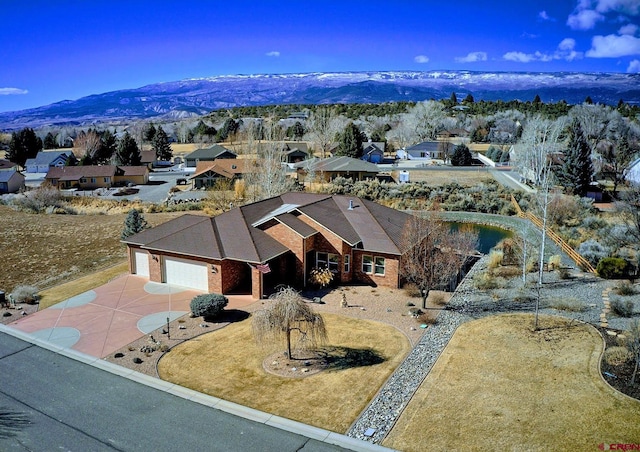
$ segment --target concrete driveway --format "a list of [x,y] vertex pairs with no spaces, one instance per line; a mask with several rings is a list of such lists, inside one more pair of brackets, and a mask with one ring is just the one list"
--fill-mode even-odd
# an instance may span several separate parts
[[[202,292],[181,287],[151,282],[145,278],[134,275],[124,275],[111,282],[13,322],[9,326],[61,347],[68,348],[99,358],[104,357],[166,324],[168,318],[172,321],[189,313],[191,299]],[[231,297],[228,308],[240,308],[256,301],[247,296]]]

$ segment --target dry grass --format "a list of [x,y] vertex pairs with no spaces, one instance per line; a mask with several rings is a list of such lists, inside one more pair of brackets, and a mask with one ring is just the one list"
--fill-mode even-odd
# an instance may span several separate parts
[[480,169],[476,171],[470,170],[459,170],[448,168],[445,170],[410,170],[410,180],[413,182],[425,182],[431,186],[435,186],[446,185],[454,182],[462,186],[469,187],[476,186],[488,180],[493,180],[493,176],[484,169]]
[[[16,211],[7,206],[0,205],[0,237],[0,253],[5,263],[0,274],[0,290],[10,293],[17,285],[26,284],[35,286],[42,289],[114,266],[126,259],[125,248],[120,242],[120,235],[123,227],[127,209],[123,207],[119,211],[105,206],[101,211],[119,212],[107,215],[78,215],[32,214]],[[182,214],[181,212],[151,214],[145,213],[145,217],[150,225],[157,225]],[[91,206],[98,206],[97,202],[93,201]]]
[[622,395],[604,383],[599,373],[599,359],[604,344],[596,329],[584,324],[570,325],[567,320],[556,317],[542,317],[542,331],[532,332],[533,319],[531,315],[503,315],[470,322],[460,327],[384,442],[385,446],[405,451],[440,450],[596,450],[599,443],[637,443],[640,436],[640,402]]
[[388,377],[410,350],[409,342],[403,334],[391,326],[376,322],[354,319],[332,314],[323,314],[329,334],[328,346],[339,346],[365,350],[371,348],[385,360],[381,363],[365,366],[340,369],[336,368],[303,378],[286,378],[267,373],[263,367],[263,359],[273,351],[257,346],[251,333],[251,318],[186,342],[174,348],[160,360],[158,370],[161,378],[198,391],[243,405],[333,431],[345,432]]

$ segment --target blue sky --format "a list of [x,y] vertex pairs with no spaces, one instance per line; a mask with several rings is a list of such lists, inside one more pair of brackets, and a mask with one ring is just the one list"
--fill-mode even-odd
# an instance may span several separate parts
[[640,72],[640,0],[465,0],[321,1],[296,0],[231,1],[95,0],[78,1],[4,0],[0,1],[0,111],[18,110],[115,90],[180,79],[233,74],[390,70],[568,71]]

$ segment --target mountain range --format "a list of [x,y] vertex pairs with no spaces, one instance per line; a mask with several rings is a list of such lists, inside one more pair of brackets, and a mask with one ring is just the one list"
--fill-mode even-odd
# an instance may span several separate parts
[[454,91],[460,100],[469,93],[477,100],[532,100],[538,94],[543,102],[555,102],[563,100],[571,104],[582,103],[588,95],[594,102],[616,105],[620,99],[630,104],[640,104],[640,74],[606,73],[567,73],[436,71],[373,71],[358,72],[244,75],[219,76],[158,83],[134,89],[126,89],[88,96],[75,100],[66,100],[45,106],[20,111],[0,113],[0,130],[14,130],[26,127],[77,125],[137,119],[154,119],[160,121],[200,116],[214,110],[239,106],[291,104],[366,103],[379,103],[393,101],[415,101],[449,98]]

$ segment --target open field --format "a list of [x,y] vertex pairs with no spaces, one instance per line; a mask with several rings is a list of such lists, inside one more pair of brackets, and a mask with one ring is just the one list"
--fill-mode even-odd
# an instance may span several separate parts
[[603,381],[599,372],[599,360],[604,341],[594,328],[585,324],[572,323],[559,317],[541,317],[541,331],[533,332],[533,317],[525,313],[490,317],[464,324],[460,327],[382,445],[405,451],[442,450],[596,450],[601,443],[638,443],[640,436],[640,402],[627,397],[614,390]]
[[[251,318],[190,340],[175,347],[159,361],[158,371],[161,378],[219,398],[336,432],[345,432],[408,352],[410,348],[407,338],[394,327],[377,322],[362,320],[331,314],[323,314],[329,334],[329,347],[349,347],[354,355],[363,356],[364,365],[358,366],[351,364],[342,368],[338,366],[304,378],[289,378],[273,375],[263,369],[263,360],[275,350],[259,347],[254,341],[251,329]],[[300,360],[300,369],[304,368],[304,361]]]
[[[106,215],[77,215],[33,214],[17,211],[5,205],[0,205],[0,251],[4,264],[0,279],[0,290],[10,293],[17,285],[25,284],[32,285],[42,289],[83,276],[120,263],[126,259],[125,248],[120,242],[120,234],[123,227],[127,209],[123,209],[117,213]],[[156,225],[182,214],[182,212],[143,214],[150,225]]]
[[441,169],[413,170],[409,169],[411,182],[425,182],[433,186],[444,185],[452,183],[456,183],[465,187],[477,186],[487,180],[494,180],[493,176],[484,167],[477,170],[459,170],[449,168],[445,169]]

